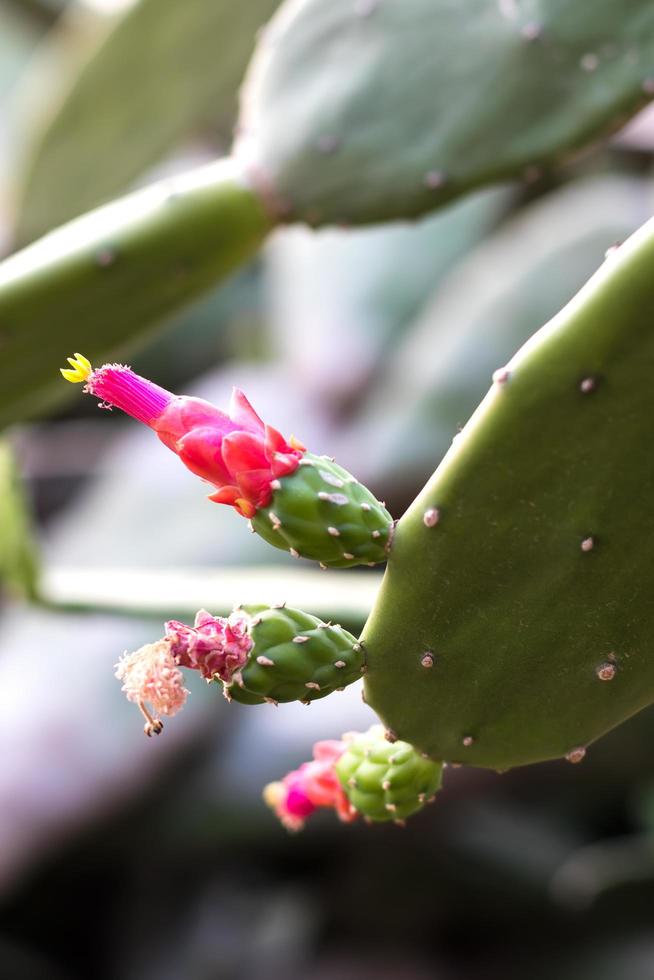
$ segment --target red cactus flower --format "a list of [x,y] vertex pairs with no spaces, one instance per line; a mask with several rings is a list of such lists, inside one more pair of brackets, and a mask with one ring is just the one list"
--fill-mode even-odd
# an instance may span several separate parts
[[117,407],[152,428],[167,447],[177,454],[186,467],[216,488],[208,499],[233,506],[241,515],[249,518],[271,501],[273,481],[295,471],[306,448],[292,438],[288,443],[278,431],[261,420],[241,390],[234,388],[228,414],[201,398],[176,395],[136,374],[129,367],[109,363],[95,370],[84,356],[77,354],[69,360],[71,369],[62,369],[63,377],[72,382],[86,382],[84,391],[101,399],[101,404],[107,407]]
[[306,819],[319,807],[333,808],[342,822],[352,822],[357,816],[357,812],[348,799],[341,785],[334,766],[346,748],[346,741],[327,740],[316,743],[313,750],[313,760],[303,764],[296,770],[289,773],[280,781],[272,783],[265,787],[263,795],[265,803],[272,808],[287,830],[298,831],[302,829]]

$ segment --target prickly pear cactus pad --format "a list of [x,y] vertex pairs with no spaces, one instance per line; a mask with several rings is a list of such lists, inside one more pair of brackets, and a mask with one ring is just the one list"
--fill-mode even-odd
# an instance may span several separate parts
[[441,784],[442,764],[424,758],[410,745],[404,741],[388,742],[382,726],[373,726],[367,733],[352,733],[344,737],[347,747],[335,765],[336,773],[349,800],[357,812],[372,821],[401,821],[422,809],[425,804],[432,801]]
[[246,663],[225,688],[227,698],[246,704],[275,703],[299,700],[307,703],[323,697],[360,679],[365,667],[363,646],[354,637],[340,626],[325,623],[316,617],[296,609],[261,605],[243,607],[238,611],[248,620],[248,632],[253,644]]
[[316,223],[380,221],[423,213],[478,185],[523,174],[528,177],[619,125],[654,93],[654,5],[648,0],[465,0],[287,0],[262,37],[244,91],[238,151],[282,217]]
[[580,761],[588,744],[654,700],[654,458],[651,432],[654,407],[654,220],[616,250],[568,306],[529,341],[495,377],[491,389],[423,491],[398,524],[382,589],[362,636],[367,652],[366,698],[387,726],[434,758],[500,769],[557,757]]
[[276,481],[270,505],[258,510],[251,521],[253,529],[275,547],[290,551],[294,556],[316,560],[326,567],[349,567],[362,564],[372,565],[385,561],[392,537],[393,519],[385,507],[372,493],[345,470],[328,457],[305,453],[294,472]]

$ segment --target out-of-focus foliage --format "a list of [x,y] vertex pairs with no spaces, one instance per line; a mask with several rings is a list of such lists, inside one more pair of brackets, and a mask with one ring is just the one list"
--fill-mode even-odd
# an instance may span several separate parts
[[236,112],[237,90],[254,44],[256,31],[277,6],[278,0],[209,0],[139,0],[92,49],[80,71],[49,94],[50,117],[43,126],[43,107],[39,112],[40,129],[25,136],[32,146],[22,177],[16,239],[23,243],[124,191],[130,184],[184,140],[205,138],[215,150],[228,147]]
[[34,597],[36,591],[37,571],[36,549],[32,534],[31,520],[11,448],[7,442],[3,440],[0,444],[0,586],[16,595]]

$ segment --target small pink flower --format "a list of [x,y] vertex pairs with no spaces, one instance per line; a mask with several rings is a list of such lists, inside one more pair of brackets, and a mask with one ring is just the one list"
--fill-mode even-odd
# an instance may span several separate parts
[[228,414],[200,398],[176,395],[136,374],[129,367],[118,364],[108,364],[94,370],[86,358],[78,354],[68,360],[72,368],[62,369],[63,377],[72,382],[86,381],[85,391],[99,398],[104,405],[117,407],[153,429],[165,445],[177,454],[186,467],[216,488],[208,499],[233,506],[241,515],[249,518],[271,501],[273,480],[294,472],[306,448],[292,438],[288,443],[277,430],[263,422],[240,389],[234,389]]
[[[189,692],[183,687],[183,677],[173,657],[168,641],[164,639],[146,645],[132,653],[124,655],[116,666],[116,677],[123,682],[122,690],[130,701],[137,704],[146,718],[145,734],[159,734],[163,726],[157,715],[170,717],[176,714],[184,705]],[[152,713],[147,709],[147,704],[151,705]]]
[[287,829],[297,831],[303,828],[306,819],[319,807],[333,808],[342,822],[352,822],[357,816],[357,812],[348,799],[341,785],[335,770],[335,764],[346,749],[346,742],[337,740],[316,742],[313,751],[313,760],[303,764],[297,769],[287,774],[281,781],[269,784],[264,790],[264,801],[270,806]]
[[198,670],[205,679],[212,680],[216,677],[229,684],[234,674],[246,663],[253,642],[247,631],[247,619],[237,612],[233,613],[228,618],[216,617],[201,609],[196,616],[194,626],[190,627],[178,621],[170,621],[165,624],[166,636],[170,644],[173,657],[180,666]]

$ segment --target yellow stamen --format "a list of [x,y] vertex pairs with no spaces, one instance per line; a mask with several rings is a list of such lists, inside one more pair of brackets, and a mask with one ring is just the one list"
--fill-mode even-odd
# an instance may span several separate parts
[[67,360],[71,367],[70,369],[64,368],[60,369],[62,376],[68,381],[72,383],[80,383],[86,381],[93,371],[91,363],[85,356],[79,353],[75,353],[74,357],[68,357]]

